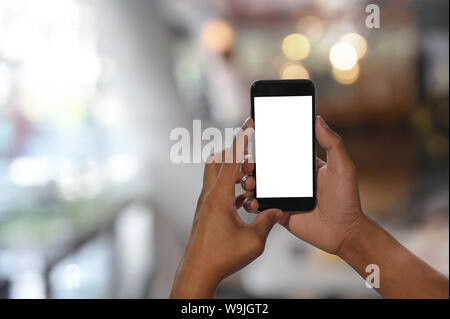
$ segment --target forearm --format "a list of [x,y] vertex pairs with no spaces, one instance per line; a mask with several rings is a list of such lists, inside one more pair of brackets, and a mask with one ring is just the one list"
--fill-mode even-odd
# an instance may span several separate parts
[[380,275],[380,287],[376,288],[383,297],[390,298],[449,298],[449,283],[447,278],[435,270],[420,259],[399,243],[378,225],[367,217],[363,216],[354,231],[348,236],[339,250],[338,255],[357,271],[364,279],[368,275],[365,268],[370,264],[374,264],[379,267]]

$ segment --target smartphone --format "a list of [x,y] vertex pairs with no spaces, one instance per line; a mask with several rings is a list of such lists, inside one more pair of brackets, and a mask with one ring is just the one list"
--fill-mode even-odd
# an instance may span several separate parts
[[269,208],[277,208],[287,212],[308,211],[313,210],[317,202],[316,191],[315,106],[315,88],[312,80],[261,80],[253,82],[251,86],[251,113],[255,126],[253,148],[253,158],[255,162],[254,176],[256,180],[255,197],[258,201],[260,211]]

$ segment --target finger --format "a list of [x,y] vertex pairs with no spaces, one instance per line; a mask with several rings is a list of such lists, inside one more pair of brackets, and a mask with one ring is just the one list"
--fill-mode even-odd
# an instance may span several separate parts
[[247,191],[251,191],[255,188],[256,184],[255,178],[253,176],[245,175],[241,180],[241,185],[243,189]]
[[256,213],[258,210],[259,205],[256,199],[252,197],[248,197],[244,200],[243,205],[244,209],[249,213]]
[[243,206],[245,199],[250,197],[254,195],[253,194],[252,192],[245,192],[245,193],[238,195],[235,199],[235,205],[237,209],[238,209]]
[[[228,155],[227,154],[228,148],[224,148],[221,152],[214,154],[214,156],[216,163],[220,163],[221,164],[226,161]],[[245,146],[244,149],[244,157],[242,161],[242,163],[246,161],[248,162],[252,162],[251,157],[251,155]],[[248,117],[244,122],[242,127],[241,130],[246,130],[244,129],[248,126],[247,122],[249,119]],[[231,158],[231,161],[228,162],[235,162],[233,158]],[[233,139],[233,143],[235,142],[236,136]]]
[[[223,163],[225,162],[227,152],[227,148],[225,148],[220,151],[210,155],[206,161],[204,179],[204,184],[209,184],[211,187],[215,184]],[[239,173],[235,183],[239,183],[241,179],[245,174]],[[244,150],[245,153],[244,158],[248,154],[248,150]]]
[[318,141],[320,145],[327,153],[327,166],[335,169],[341,171],[347,169],[349,165],[353,165],[348,155],[342,140],[338,134],[331,130],[321,116],[316,116],[316,136]]
[[282,213],[281,210],[277,209],[267,209],[266,211],[260,212],[253,222],[249,224],[257,233],[259,237],[265,240],[267,237],[270,231],[278,220],[278,216]]
[[211,190],[215,183],[216,183],[219,172],[222,165],[223,151],[218,152],[210,155],[207,159],[205,165],[203,179],[203,183],[202,192],[207,192]]
[[217,179],[217,174],[219,169],[215,166],[221,164],[205,164],[203,179],[203,188],[201,188],[205,191],[209,191],[215,183]]
[[247,175],[252,175],[254,168],[254,163],[250,162],[249,163],[249,159],[248,155],[246,155],[242,164],[241,163],[241,168],[239,172],[236,180],[235,183],[241,183],[242,179]]
[[232,146],[225,151],[225,162],[222,166],[219,173],[217,184],[220,188],[228,192],[232,191],[234,187],[235,181],[238,176],[239,168],[244,158],[245,153],[249,140],[253,134],[253,128],[254,124],[252,119],[248,118],[244,123],[242,127],[239,131],[234,139]]
[[250,175],[253,173],[255,166],[251,158],[251,155],[247,155],[243,163],[241,165],[241,172],[245,174],[246,175]]
[[239,171],[236,177],[235,184],[239,184],[243,181],[241,180],[247,175],[243,173],[244,172]]
[[290,216],[291,216],[291,213],[283,212],[277,216],[277,222],[281,225],[287,228],[288,228]]

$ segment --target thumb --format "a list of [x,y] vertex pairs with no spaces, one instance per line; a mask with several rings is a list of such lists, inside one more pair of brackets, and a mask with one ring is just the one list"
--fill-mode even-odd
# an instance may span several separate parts
[[277,222],[278,218],[278,217],[282,212],[281,210],[277,209],[267,209],[267,210],[260,212],[255,219],[250,225],[257,233],[260,238],[265,240],[276,222]]
[[341,137],[330,128],[321,116],[316,116],[316,134],[317,140],[320,145],[327,153],[327,165],[332,167],[338,170],[343,170],[349,167],[352,163],[348,155]]

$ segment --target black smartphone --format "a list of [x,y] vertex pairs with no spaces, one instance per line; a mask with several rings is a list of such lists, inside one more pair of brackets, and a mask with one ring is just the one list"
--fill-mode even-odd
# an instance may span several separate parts
[[313,210],[317,202],[316,191],[315,106],[315,88],[312,80],[261,80],[253,82],[251,86],[251,113],[255,126],[253,148],[253,158],[255,162],[255,171],[256,187],[254,191],[255,197],[258,201],[260,211],[269,208],[277,208],[287,212],[300,211],[308,211]]

